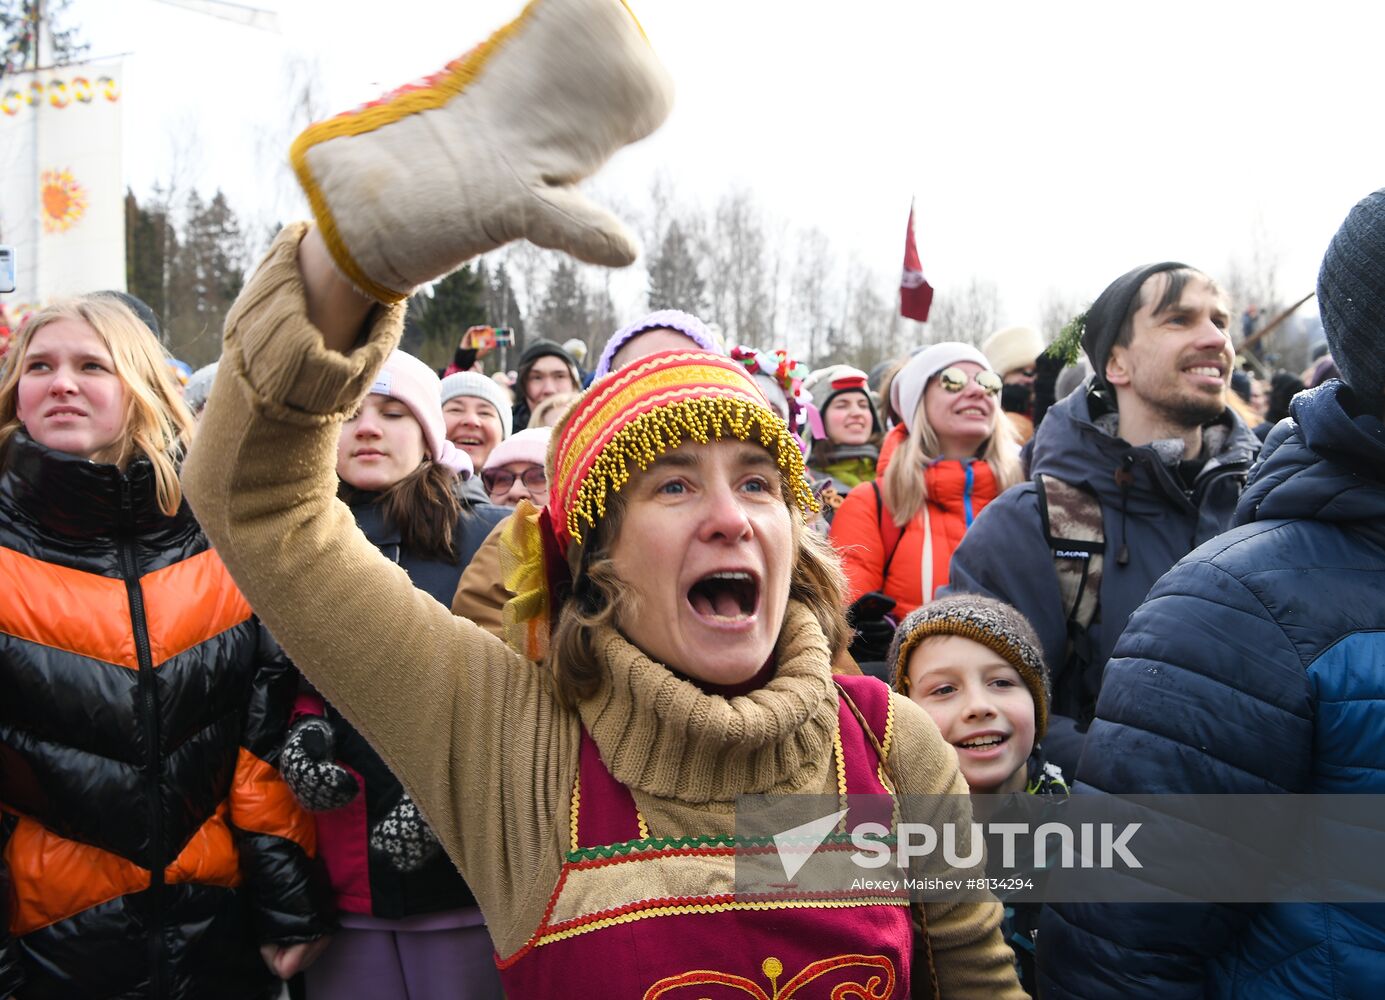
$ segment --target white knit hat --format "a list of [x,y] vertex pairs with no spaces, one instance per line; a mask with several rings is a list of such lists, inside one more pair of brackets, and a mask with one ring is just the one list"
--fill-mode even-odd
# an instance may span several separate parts
[[452,374],[443,379],[440,384],[440,405],[444,405],[450,400],[459,396],[469,396],[478,398],[492,405],[498,414],[502,429],[501,441],[507,438],[512,434],[512,406],[506,398],[502,389],[489,377],[477,372],[465,371]]
[[984,354],[973,346],[957,342],[945,342],[930,346],[913,356],[893,380],[890,388],[891,402],[907,430],[912,431],[912,422],[929,379],[947,367],[962,362],[972,362],[987,370],[994,370]]
[[1041,334],[1032,328],[1017,326],[1003,329],[992,334],[981,344],[981,351],[990,361],[995,371],[1002,375],[1015,370],[1031,368],[1038,357],[1046,348]]

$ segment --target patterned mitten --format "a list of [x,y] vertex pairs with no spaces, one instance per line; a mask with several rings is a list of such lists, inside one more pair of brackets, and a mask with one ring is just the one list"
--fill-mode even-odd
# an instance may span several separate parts
[[352,774],[335,762],[335,741],[330,723],[321,716],[305,716],[291,728],[280,756],[279,770],[298,800],[307,809],[313,811],[328,811],[344,807],[360,793],[359,784]]
[[384,854],[393,868],[400,873],[410,873],[418,870],[442,852],[440,843],[425,821],[412,799],[405,793],[399,803],[372,829],[369,843],[372,849]]
[[672,84],[624,0],[532,0],[518,18],[433,76],[354,111],[311,126],[294,141],[290,158],[337,268],[360,290],[382,302],[398,302],[420,285],[453,270],[471,258],[521,237],[597,265],[626,266],[638,255],[634,240],[618,220],[586,199],[576,188],[620,148],[655,131],[671,109]]

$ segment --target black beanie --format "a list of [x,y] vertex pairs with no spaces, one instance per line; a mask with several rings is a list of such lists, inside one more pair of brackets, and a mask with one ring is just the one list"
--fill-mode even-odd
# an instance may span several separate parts
[[1356,204],[1330,242],[1321,266],[1317,287],[1318,304],[1330,352],[1343,381],[1362,399],[1374,399],[1377,404],[1385,393],[1385,189],[1376,191]]
[[576,385],[580,389],[581,381],[579,368],[572,356],[557,343],[546,339],[538,339],[530,344],[523,352],[518,363],[517,374],[521,383],[533,363],[540,357],[551,356],[557,357],[567,365]]
[[1132,305],[1145,281],[1153,275],[1164,272],[1191,268],[1185,264],[1172,260],[1132,269],[1108,285],[1087,310],[1081,342],[1094,371],[1097,385],[1107,387],[1105,371],[1107,360],[1124,324],[1132,312]]
[[151,331],[160,342],[163,340],[159,320],[151,307],[142,300],[135,296],[125,292],[114,290],[107,290],[97,293],[105,296],[119,300],[137,316]]

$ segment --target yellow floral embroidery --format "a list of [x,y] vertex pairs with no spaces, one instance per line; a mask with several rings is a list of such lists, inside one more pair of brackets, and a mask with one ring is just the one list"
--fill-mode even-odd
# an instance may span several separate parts
[[893,964],[887,956],[854,954],[836,956],[811,963],[780,988],[777,981],[783,973],[783,964],[775,957],[766,958],[761,965],[761,972],[770,982],[770,989],[767,993],[758,983],[736,974],[704,969],[693,970],[662,979],[645,991],[644,1000],[659,1000],[685,988],[713,986],[729,987],[757,1000],[795,1000],[803,988],[831,973],[849,969],[855,982],[841,982],[832,989],[832,997],[853,997],[859,1000],[885,1000],[893,996],[897,977]]

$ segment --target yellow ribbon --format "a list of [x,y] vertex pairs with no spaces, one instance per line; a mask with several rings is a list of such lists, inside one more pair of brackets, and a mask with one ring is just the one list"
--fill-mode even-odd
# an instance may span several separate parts
[[550,628],[551,605],[544,564],[542,533],[539,521],[541,510],[524,498],[507,521],[500,538],[500,562],[503,583],[513,596],[503,607],[504,637],[510,646],[531,661],[541,662],[547,654]]

